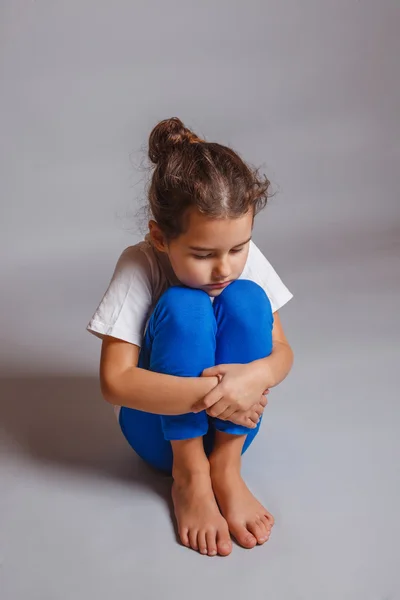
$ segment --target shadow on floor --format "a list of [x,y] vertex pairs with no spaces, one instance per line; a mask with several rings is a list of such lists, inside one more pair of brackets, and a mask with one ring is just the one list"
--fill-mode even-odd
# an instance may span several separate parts
[[138,458],[123,437],[112,409],[101,397],[98,380],[89,377],[45,376],[31,377],[0,378],[0,416],[1,428],[5,433],[6,453],[26,453],[31,459],[66,469],[72,469],[88,475],[119,479],[136,487],[145,487],[165,498],[171,509],[170,494],[171,479],[152,470]]

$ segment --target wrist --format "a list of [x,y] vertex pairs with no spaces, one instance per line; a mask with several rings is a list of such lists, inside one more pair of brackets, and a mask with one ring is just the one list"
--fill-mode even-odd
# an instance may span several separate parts
[[211,376],[209,377],[201,377],[195,378],[195,397],[196,395],[195,403],[202,399],[218,385],[219,381],[218,376]]
[[257,381],[260,387],[265,390],[273,386],[273,376],[268,358],[268,357],[256,360],[248,364],[251,368],[251,375],[253,380]]

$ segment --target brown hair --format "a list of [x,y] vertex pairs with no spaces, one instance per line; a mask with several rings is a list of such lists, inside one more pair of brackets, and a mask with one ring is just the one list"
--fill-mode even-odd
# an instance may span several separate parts
[[268,199],[269,180],[265,177],[259,178],[258,171],[249,166],[231,149],[220,144],[208,142],[198,137],[177,118],[170,118],[157,124],[150,134],[148,156],[155,166],[149,189],[149,202],[152,215],[167,239],[177,238],[184,230],[184,214],[189,207],[194,206],[203,214],[213,218],[238,218],[253,208],[255,214],[265,207]]

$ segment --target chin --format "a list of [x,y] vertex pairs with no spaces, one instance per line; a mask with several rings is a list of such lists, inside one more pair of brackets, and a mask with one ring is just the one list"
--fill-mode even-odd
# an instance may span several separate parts
[[224,288],[220,289],[211,289],[205,290],[210,297],[216,297],[220,295],[230,284]]
[[211,290],[205,290],[207,294],[211,297],[216,297],[220,295],[226,288],[222,289],[219,290],[217,289]]

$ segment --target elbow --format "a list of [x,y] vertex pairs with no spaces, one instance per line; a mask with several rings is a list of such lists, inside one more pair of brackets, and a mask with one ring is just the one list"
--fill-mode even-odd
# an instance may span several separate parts
[[286,341],[278,341],[273,344],[274,349],[277,348],[281,348],[285,353],[285,354],[290,362],[293,363],[294,359],[294,353],[292,348],[290,344]]
[[293,366],[294,360],[294,354],[293,350],[291,346],[289,346],[290,357],[291,363],[291,367]]
[[107,379],[106,377],[100,376],[100,388],[103,399],[108,403],[112,405],[117,403],[115,395],[115,390],[113,390],[113,387]]
[[109,404],[122,406],[127,404],[129,407],[134,401],[134,396],[132,393],[132,389],[134,389],[133,375],[135,371],[135,367],[131,367],[121,371],[109,373],[105,370],[100,370],[100,385],[101,393],[105,401]]
[[278,342],[281,346],[282,352],[284,356],[284,361],[286,365],[286,374],[288,374],[291,370],[293,366],[294,360],[294,353],[292,348],[288,342],[284,341],[285,342]]
[[294,354],[293,350],[289,344],[288,345],[287,352],[288,358],[288,362],[289,372],[290,372],[293,366],[294,362]]
[[137,365],[139,349],[138,347],[118,339],[106,336],[103,341],[101,353],[99,374],[100,376],[100,387],[102,396],[107,403],[122,406],[126,401],[130,402],[133,380],[136,379],[133,375]]
[[117,405],[120,403],[121,377],[121,373],[101,366],[100,371],[100,388],[103,399],[109,404],[113,405]]

